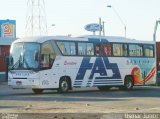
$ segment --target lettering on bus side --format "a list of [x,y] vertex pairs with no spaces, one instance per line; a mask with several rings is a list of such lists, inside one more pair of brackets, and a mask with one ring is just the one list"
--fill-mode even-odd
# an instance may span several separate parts
[[[76,81],[80,82],[79,83],[79,86],[82,82],[82,81],[84,78],[87,70],[91,70],[91,75],[90,73],[89,79],[90,81],[95,78],[96,79],[121,79],[121,77],[119,69],[117,64],[115,63],[110,63],[108,59],[109,58],[102,58],[100,57],[96,58],[94,63],[90,63],[91,58],[87,57],[83,58],[80,68],[76,77]],[[111,70],[112,71],[112,75],[107,74],[107,70]],[[95,74],[99,74],[99,77],[95,77]]]

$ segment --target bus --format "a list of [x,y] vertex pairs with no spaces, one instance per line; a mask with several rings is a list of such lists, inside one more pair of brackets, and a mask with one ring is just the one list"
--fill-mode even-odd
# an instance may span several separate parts
[[121,89],[131,90],[135,86],[151,85],[156,83],[156,69],[155,46],[155,41],[141,41],[133,39],[127,39],[122,37],[114,36],[106,36],[102,37],[96,36],[83,36],[79,37],[59,36],[42,36],[40,37],[34,37],[19,39],[13,42],[11,46],[10,53],[9,65],[8,80],[8,85],[13,88],[28,88],[32,89],[34,93],[38,94],[43,92],[45,90],[50,90],[55,89],[60,92],[63,93],[67,92],[73,88],[88,87],[98,87],[99,90],[107,90],[113,87],[118,87]]

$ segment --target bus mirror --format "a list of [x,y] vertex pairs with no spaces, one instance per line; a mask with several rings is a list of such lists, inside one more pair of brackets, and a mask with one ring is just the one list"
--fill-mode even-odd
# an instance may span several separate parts
[[34,60],[38,62],[39,60],[39,53],[37,52],[35,52],[34,56]]
[[9,65],[13,65],[13,57],[11,56],[9,56]]
[[5,62],[8,66],[9,62],[10,56],[5,56]]

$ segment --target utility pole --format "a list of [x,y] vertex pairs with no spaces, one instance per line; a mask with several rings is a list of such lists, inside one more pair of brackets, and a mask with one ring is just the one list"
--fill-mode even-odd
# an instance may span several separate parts
[[102,24],[103,36],[105,36],[105,22],[103,20]]
[[47,32],[47,23],[45,9],[45,4],[44,0],[28,0],[27,5],[28,7],[26,21],[26,28],[25,26],[26,32],[26,36],[40,36],[49,34]]
[[100,27],[102,27],[101,23],[102,25],[101,20],[101,18],[99,18],[99,37],[101,37],[101,32],[102,28]]
[[100,17],[99,20],[99,37],[101,42],[102,36],[101,34],[102,30],[102,22]]

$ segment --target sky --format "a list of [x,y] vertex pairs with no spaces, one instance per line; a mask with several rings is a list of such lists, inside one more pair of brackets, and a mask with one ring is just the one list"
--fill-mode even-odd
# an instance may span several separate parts
[[[160,17],[160,0],[45,0],[45,8],[47,23],[48,31],[48,35],[66,35],[70,34],[73,36],[87,35],[91,35],[92,33],[85,30],[84,28],[86,24],[93,23],[98,23],[100,17],[105,23],[105,34],[108,36],[120,36],[124,37],[125,33],[124,26],[125,23],[126,29],[126,34],[127,38],[135,39],[140,40],[153,40],[153,35],[155,23]],[[27,11],[27,0],[0,0],[0,19],[11,19],[16,20],[17,27],[17,37],[25,37],[25,30]],[[160,41],[160,28],[158,28],[157,33],[157,40]],[[124,23],[123,24],[115,12],[116,11]],[[111,4],[112,8],[105,7]],[[53,23],[56,26],[52,26]]]

